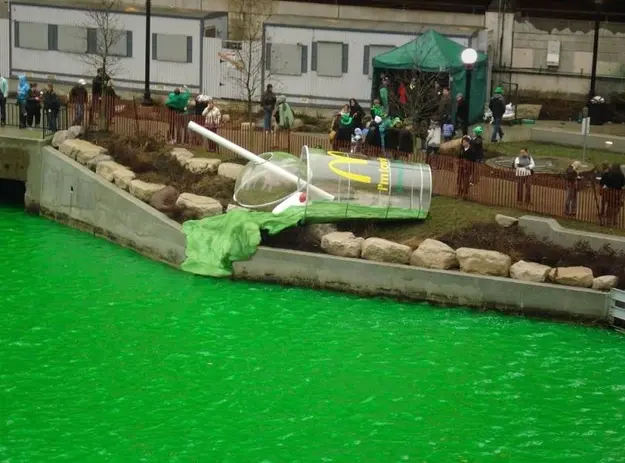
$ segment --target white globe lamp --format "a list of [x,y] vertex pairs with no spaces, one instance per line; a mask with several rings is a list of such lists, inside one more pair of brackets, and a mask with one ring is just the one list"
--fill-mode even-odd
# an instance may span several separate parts
[[475,49],[470,48],[468,48],[462,51],[461,58],[462,62],[466,65],[469,66],[473,65],[477,61],[478,55],[478,54]]

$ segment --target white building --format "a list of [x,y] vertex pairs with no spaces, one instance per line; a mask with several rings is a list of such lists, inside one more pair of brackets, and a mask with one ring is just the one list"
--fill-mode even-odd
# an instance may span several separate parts
[[288,97],[292,103],[326,106],[335,106],[352,98],[368,102],[371,92],[372,58],[408,42],[427,30],[434,29],[464,46],[485,47],[485,32],[482,28],[459,27],[454,26],[363,21],[354,21],[348,26],[339,26],[331,20],[293,16],[273,16],[265,25],[265,81],[273,84],[276,91]]
[[[50,80],[62,83],[73,83],[79,78],[91,78],[95,71],[93,55],[102,49],[102,38],[98,33],[98,19],[104,16],[96,10],[70,4],[60,6],[49,3],[44,0],[10,1],[10,24],[9,73],[14,77],[24,73],[34,79]],[[169,90],[184,83],[193,91],[198,91],[202,85],[204,71],[203,66],[203,37],[227,38],[228,13],[180,12],[159,8],[153,9],[151,21],[150,78],[153,90]],[[125,89],[143,88],[145,69],[145,35],[146,29],[145,12],[132,7],[122,12],[108,15],[115,31],[109,35],[116,39],[108,54],[115,57],[113,78],[117,87]]]

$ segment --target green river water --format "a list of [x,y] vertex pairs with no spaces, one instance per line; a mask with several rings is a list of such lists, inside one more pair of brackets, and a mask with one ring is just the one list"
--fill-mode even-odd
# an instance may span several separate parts
[[0,461],[14,463],[81,462],[198,462],[217,463],[342,462],[581,462],[625,462],[625,338],[605,330],[453,309],[435,309],[425,304],[406,304],[323,292],[202,278],[180,272],[99,239],[14,209],[0,208]]

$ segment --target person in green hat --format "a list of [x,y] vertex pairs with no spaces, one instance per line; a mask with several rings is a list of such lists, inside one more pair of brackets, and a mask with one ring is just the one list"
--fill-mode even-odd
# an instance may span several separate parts
[[475,154],[476,162],[480,163],[483,162],[484,155],[483,136],[483,128],[480,126],[478,126],[473,129],[473,135],[471,138],[471,145]]
[[493,130],[491,140],[493,142],[502,141],[504,134],[502,128],[501,129],[502,120],[506,107],[506,103],[503,94],[503,88],[499,86],[495,90],[494,94],[489,103],[489,107],[492,113],[493,119]]

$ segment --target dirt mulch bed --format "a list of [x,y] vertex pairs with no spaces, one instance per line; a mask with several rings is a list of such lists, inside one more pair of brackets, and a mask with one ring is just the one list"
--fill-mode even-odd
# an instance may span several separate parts
[[224,208],[231,202],[234,190],[235,181],[221,176],[208,174],[193,174],[180,165],[177,161],[168,155],[172,148],[162,140],[140,135],[126,137],[113,134],[93,134],[86,138],[91,142],[108,149],[109,155],[118,163],[127,167],[136,173],[138,179],[146,182],[162,184],[172,186],[182,193],[184,192],[213,198],[220,201]]
[[584,266],[592,269],[595,276],[614,275],[619,278],[618,289],[625,289],[625,254],[616,252],[607,246],[598,252],[591,249],[587,243],[580,242],[572,249],[566,249],[548,241],[544,241],[534,236],[524,234],[521,230],[513,228],[503,229],[498,224],[476,224],[472,228],[464,229],[438,237],[437,239],[456,249],[464,247],[493,250],[509,255],[514,262],[521,260],[538,263],[552,267]]

